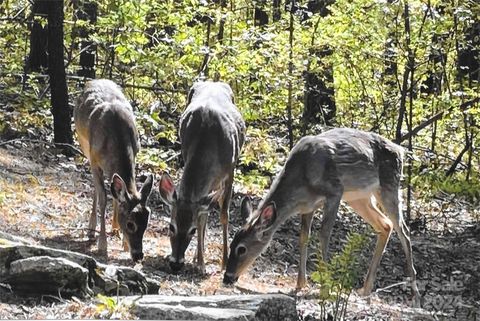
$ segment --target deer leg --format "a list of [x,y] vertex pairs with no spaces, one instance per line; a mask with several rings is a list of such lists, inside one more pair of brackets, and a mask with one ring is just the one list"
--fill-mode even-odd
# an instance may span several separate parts
[[414,298],[414,303],[416,306],[420,306],[420,294],[416,282],[416,272],[413,263],[412,247],[409,235],[409,230],[403,218],[401,200],[397,191],[390,191],[382,188],[381,195],[382,204],[393,223],[393,228],[397,233],[403,249],[406,259],[407,269],[410,279],[410,286],[411,286]]
[[328,247],[330,238],[337,215],[338,210],[342,196],[342,193],[336,194],[338,195],[328,197],[325,201],[324,207],[322,224],[320,230],[319,234],[319,238],[322,254],[322,258],[325,262],[328,257]]
[[206,226],[208,215],[207,213],[199,213],[199,215],[197,221],[198,242],[197,245],[197,265],[202,273],[205,273],[204,252],[204,246],[205,234]]
[[95,234],[97,222],[97,205],[98,193],[96,188],[94,185],[94,189],[93,202],[92,211],[90,215],[88,226],[88,237],[91,241],[95,238]]
[[119,236],[120,224],[119,226],[118,216],[119,206],[118,202],[114,197],[113,202],[113,210],[112,229],[112,234],[115,235]]
[[313,219],[313,212],[301,215],[301,219],[300,244],[300,262],[298,275],[297,282],[297,290],[299,290],[304,287],[305,287],[306,283],[306,267],[308,247],[308,240],[310,235],[311,227]]
[[362,288],[357,291],[362,296],[368,296],[372,291],[377,270],[382,256],[387,244],[394,225],[391,220],[380,211],[374,203],[373,197],[364,199],[360,199],[352,201],[348,201],[348,203],[364,220],[372,226],[377,233],[377,241],[372,260]]
[[98,250],[100,254],[105,255],[107,254],[107,249],[106,230],[105,221],[106,199],[106,192],[103,179],[103,171],[98,167],[93,167],[92,170],[95,188],[97,192],[99,206],[100,208],[100,234],[98,242]]
[[220,219],[223,229],[223,250],[221,270],[225,270],[228,258],[228,232],[229,214],[229,210],[230,202],[232,194],[233,178],[234,173],[232,172],[227,179],[225,184],[223,196],[221,202],[221,208]]

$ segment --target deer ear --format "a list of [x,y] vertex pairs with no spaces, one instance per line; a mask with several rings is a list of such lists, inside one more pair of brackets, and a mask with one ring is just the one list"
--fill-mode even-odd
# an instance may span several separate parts
[[111,188],[111,192],[114,198],[116,199],[120,202],[125,202],[127,199],[127,192],[126,185],[123,179],[116,173],[114,173],[112,177]]
[[194,92],[194,87],[193,85],[189,92],[187,97],[186,106],[188,106],[191,102]]
[[170,175],[166,172],[164,172],[160,180],[159,189],[161,197],[164,201],[166,203],[169,205],[173,204],[176,200],[177,198],[175,185]]
[[141,200],[140,199],[141,204],[145,205],[150,195],[152,189],[153,183],[153,175],[151,174],[149,174],[143,184],[140,190]]
[[240,212],[242,220],[245,222],[250,215],[253,209],[252,207],[251,198],[247,195],[245,196],[244,196],[241,202],[241,207]]
[[277,216],[275,203],[271,202],[260,211],[259,217],[256,224],[257,224],[257,228],[260,232],[264,232],[271,228],[271,227],[276,220]]

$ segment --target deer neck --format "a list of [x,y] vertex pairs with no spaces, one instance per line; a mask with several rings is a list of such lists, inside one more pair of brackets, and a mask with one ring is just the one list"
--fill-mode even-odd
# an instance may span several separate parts
[[131,195],[137,195],[138,193],[136,186],[135,175],[135,163],[134,161],[126,160],[128,159],[124,157],[125,161],[121,163],[119,167],[117,172],[124,181],[126,185],[128,193]]

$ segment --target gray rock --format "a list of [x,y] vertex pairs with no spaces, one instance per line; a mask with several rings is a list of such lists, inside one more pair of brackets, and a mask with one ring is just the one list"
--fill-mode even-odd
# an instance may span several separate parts
[[278,294],[267,294],[263,295],[222,295],[189,297],[177,296],[148,295],[135,299],[131,299],[132,309],[133,313],[141,319],[195,320],[216,320],[214,321],[227,320],[231,321],[240,320],[264,321],[277,320],[298,320],[295,299],[286,295]]
[[[15,290],[36,295],[50,293],[53,288],[57,295],[60,288],[60,293],[68,295],[74,292],[76,296],[80,293],[90,293],[92,288],[95,293],[100,293],[108,295],[116,295],[153,294],[158,293],[159,282],[148,278],[142,273],[132,268],[120,266],[107,265],[99,263],[93,258],[87,255],[70,251],[55,249],[41,246],[13,243],[7,240],[0,239],[0,283],[9,283]],[[59,280],[58,276],[61,271],[73,271],[79,267],[86,271],[87,287],[84,287],[84,274],[72,273],[71,277],[78,277],[77,283],[73,282],[73,279]],[[57,264],[57,270],[52,269],[44,270],[35,268],[36,261],[46,265],[48,260]],[[22,281],[20,277],[16,275],[25,264],[29,264],[29,276]],[[38,285],[42,278],[52,281],[51,287]],[[70,286],[75,284],[79,286],[78,291],[74,291]],[[35,288],[39,291],[22,291]],[[34,258],[43,258],[38,261]]]
[[88,280],[88,270],[78,264],[63,258],[54,258],[46,256],[40,256],[17,260],[11,263],[8,275],[4,281],[11,285],[12,289],[22,293],[35,294],[50,294],[57,295],[61,293],[69,295],[74,295],[82,297],[90,291],[87,284]]
[[10,241],[14,243],[26,244],[30,244],[31,242],[21,237],[10,234],[6,232],[0,231],[0,239],[2,239]]

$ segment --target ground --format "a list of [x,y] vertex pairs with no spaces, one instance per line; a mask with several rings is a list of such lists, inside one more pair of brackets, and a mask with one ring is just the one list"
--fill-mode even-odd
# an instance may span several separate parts
[[[438,199],[423,202],[418,200],[413,203],[412,244],[420,291],[422,295],[422,309],[409,308],[410,289],[405,284],[404,256],[396,235],[392,236],[380,265],[375,286],[376,292],[368,298],[361,298],[353,293],[347,311],[348,320],[477,320],[480,316],[480,231],[479,227],[480,209],[470,203],[449,195],[439,195]],[[92,201],[93,189],[88,164],[82,156],[67,158],[49,145],[35,141],[16,141],[12,142],[0,142],[0,230],[23,237],[34,243],[86,253],[97,257],[96,244],[87,240],[86,231]],[[144,241],[145,260],[134,266],[161,282],[160,294],[191,295],[280,292],[292,294],[295,286],[299,255],[297,250],[299,225],[298,217],[292,218],[278,231],[268,249],[255,263],[248,273],[241,277],[236,287],[223,287],[220,268],[221,250],[221,227],[217,212],[211,212],[208,223],[206,257],[206,275],[199,274],[191,263],[178,275],[171,274],[167,258],[169,252],[168,227],[169,219],[159,198],[158,185],[155,185],[149,202],[152,213]],[[112,315],[98,309],[98,299],[83,301],[58,297],[24,298],[9,292],[8,287],[0,284],[0,319],[73,318],[132,317],[126,312],[119,311]],[[330,253],[341,251],[348,230],[368,234],[370,246],[362,252],[362,271],[366,271],[374,244],[374,233],[349,208],[342,206],[334,231],[330,247]],[[309,280],[309,287],[297,294],[299,312],[303,320],[314,320],[318,313],[318,287]],[[128,253],[124,252],[119,238],[111,235],[108,240],[108,262],[132,266]],[[238,211],[242,187],[236,184],[230,219],[230,240],[242,224]],[[319,229],[321,212],[315,219],[310,247],[311,258],[308,267],[309,273],[315,269],[316,253],[315,231]],[[191,262],[196,245],[194,240],[186,253],[187,263]],[[136,175],[142,179],[146,168],[139,168]],[[107,231],[111,225],[110,208],[108,208]]]

